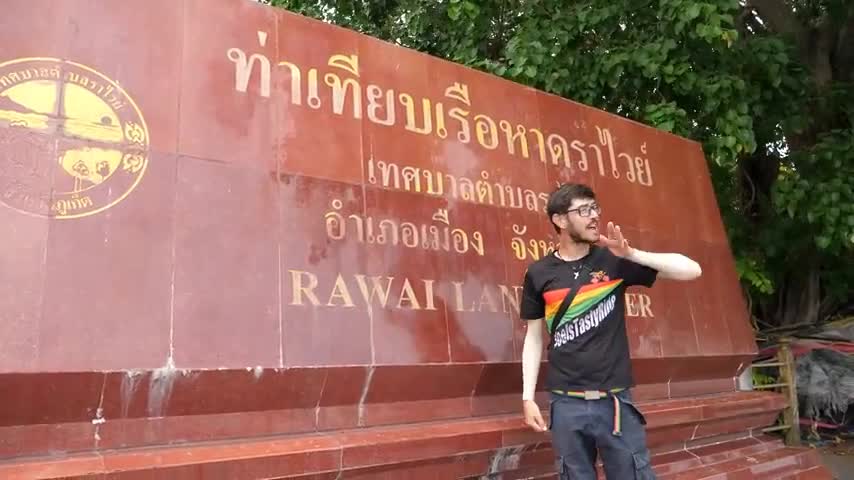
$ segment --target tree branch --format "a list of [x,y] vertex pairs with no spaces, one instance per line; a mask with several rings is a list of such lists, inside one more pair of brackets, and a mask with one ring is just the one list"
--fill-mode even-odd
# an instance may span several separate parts
[[833,74],[832,57],[834,53],[837,34],[837,23],[833,19],[830,14],[825,14],[819,21],[814,30],[809,31],[806,45],[809,50],[804,58],[808,65],[812,70],[815,85],[821,89],[828,85],[833,79]]
[[835,71],[839,80],[845,81],[854,82],[854,48],[851,47],[854,45],[854,1],[849,6],[846,18],[843,21],[836,42],[836,48],[834,54]]
[[748,25],[751,19],[754,19],[756,14],[753,8],[749,6],[744,6],[740,11],[738,16],[735,20],[735,25],[736,29],[739,33],[739,37],[741,41],[744,41],[751,32],[751,28],[756,27],[752,24]]
[[785,37],[790,37],[794,43],[799,58],[806,66],[813,66],[811,38],[813,31],[799,20],[794,11],[785,0],[747,0],[746,5],[756,10],[760,18],[767,28]]
[[797,42],[800,47],[805,34],[806,30],[796,16],[792,8],[788,6],[784,0],[747,0],[747,6],[755,8],[764,22],[772,29],[778,33],[785,35],[791,35]]

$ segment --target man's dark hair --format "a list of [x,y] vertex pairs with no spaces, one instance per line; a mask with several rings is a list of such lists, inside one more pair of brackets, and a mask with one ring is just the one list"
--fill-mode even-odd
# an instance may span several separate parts
[[560,229],[552,220],[552,215],[565,213],[570,207],[574,199],[591,199],[595,200],[595,195],[592,189],[585,184],[572,183],[562,185],[550,195],[547,206],[547,214],[549,219],[558,234]]

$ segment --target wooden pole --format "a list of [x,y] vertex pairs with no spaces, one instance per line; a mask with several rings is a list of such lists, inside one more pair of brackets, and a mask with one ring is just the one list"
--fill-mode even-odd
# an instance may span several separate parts
[[785,338],[780,341],[778,356],[778,360],[784,365],[780,368],[781,378],[779,383],[785,384],[783,391],[787,401],[787,406],[784,411],[784,423],[790,425],[787,430],[785,442],[790,446],[797,446],[801,444],[800,437],[799,410],[797,392],[797,388],[794,359],[791,348],[790,339]]

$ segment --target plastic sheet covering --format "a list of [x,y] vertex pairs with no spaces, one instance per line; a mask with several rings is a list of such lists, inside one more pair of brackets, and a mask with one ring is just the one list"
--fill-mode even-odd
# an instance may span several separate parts
[[830,324],[819,333],[813,336],[813,338],[818,338],[833,341],[841,341],[854,342],[854,319],[850,319],[842,322],[835,322]]
[[842,423],[849,405],[854,403],[854,356],[828,349],[815,349],[797,359],[796,363],[797,385],[799,400],[804,415],[811,418],[827,418]]

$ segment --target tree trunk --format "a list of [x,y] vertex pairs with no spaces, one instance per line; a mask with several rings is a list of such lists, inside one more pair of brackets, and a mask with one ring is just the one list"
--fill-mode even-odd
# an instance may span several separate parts
[[740,186],[741,204],[745,214],[750,220],[753,228],[762,228],[763,222],[767,220],[769,215],[775,215],[770,206],[771,193],[779,173],[780,159],[775,156],[768,155],[764,149],[760,149],[751,155],[739,157],[738,169],[740,180]]
[[787,282],[778,289],[778,308],[776,316],[778,326],[786,326],[805,323],[818,324],[821,306],[820,277],[817,262],[811,261],[802,262],[806,267],[806,271],[792,272],[787,276]]

